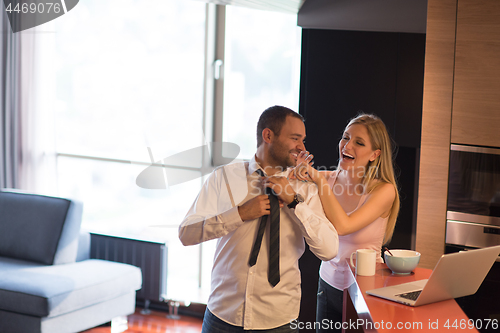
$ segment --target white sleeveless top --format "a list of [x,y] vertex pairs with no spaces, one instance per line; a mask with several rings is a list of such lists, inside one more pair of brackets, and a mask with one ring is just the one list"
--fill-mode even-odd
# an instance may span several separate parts
[[[336,257],[329,261],[323,261],[320,267],[320,277],[331,286],[339,290],[343,290],[352,284],[354,281],[348,277],[352,276],[345,271],[349,268],[346,262],[350,255],[358,249],[372,249],[378,252],[377,262],[383,262],[380,252],[383,243],[388,217],[384,218],[380,217],[365,227],[353,233],[343,236],[339,236],[339,249]],[[364,204],[369,194],[362,195],[356,208],[352,212],[348,212],[347,215],[351,214]],[[333,188],[338,174],[338,172],[333,172],[328,180],[330,187]]]

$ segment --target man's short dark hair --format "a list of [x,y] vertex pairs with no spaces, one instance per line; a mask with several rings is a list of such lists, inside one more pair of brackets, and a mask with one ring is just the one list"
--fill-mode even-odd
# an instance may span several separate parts
[[262,113],[259,119],[257,126],[257,148],[261,145],[263,141],[262,136],[262,132],[265,128],[269,128],[277,136],[279,136],[283,125],[284,125],[287,116],[291,116],[299,119],[304,121],[303,116],[292,110],[286,107],[276,105],[268,108]]

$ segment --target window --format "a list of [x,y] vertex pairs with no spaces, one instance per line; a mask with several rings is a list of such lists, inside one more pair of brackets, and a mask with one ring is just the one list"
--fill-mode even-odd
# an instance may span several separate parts
[[203,144],[202,123],[204,66],[205,4],[194,1],[131,0],[125,3],[121,0],[98,1],[89,0],[78,4],[74,11],[56,20],[57,76],[57,148],[59,152],[145,162],[150,162],[147,147],[151,147],[158,159]]
[[[185,248],[178,239],[178,226],[196,197],[204,181],[203,171],[210,166],[200,158],[176,166],[183,172],[191,174],[190,180],[163,190],[144,189],[136,185],[137,176],[154,161],[159,161],[180,152],[202,146],[212,139],[204,134],[206,128],[216,128],[206,104],[207,81],[214,79],[206,75],[207,43],[225,43],[206,32],[214,7],[199,1],[175,0],[127,0],[89,0],[79,3],[75,9],[54,21],[53,43],[45,46],[53,49],[54,74],[47,74],[46,81],[54,84],[58,194],[84,201],[83,229],[109,234],[166,239],[169,247],[167,297],[205,303],[208,296],[215,241]],[[295,15],[275,13],[227,6],[225,41],[226,49],[224,72],[223,141],[234,142],[242,148],[239,158],[250,158],[255,150],[255,130],[249,130],[249,123],[255,128],[258,116],[268,105],[281,104],[298,110],[298,70],[300,62],[300,39]]]
[[297,19],[295,15],[264,11],[233,6],[226,7],[225,55],[223,105],[222,141],[237,143],[240,147],[240,158],[249,159],[253,156],[256,148],[256,131],[249,129],[250,124],[257,124],[258,119],[263,110],[273,105],[282,105],[298,111],[299,82],[300,72],[300,36],[301,28],[296,26]]

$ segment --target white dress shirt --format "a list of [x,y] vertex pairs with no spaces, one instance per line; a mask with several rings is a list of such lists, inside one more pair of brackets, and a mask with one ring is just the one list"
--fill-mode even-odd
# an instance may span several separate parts
[[[269,223],[267,223],[256,265],[250,267],[248,263],[251,250],[256,237],[259,220],[241,221],[237,206],[263,193],[260,183],[260,176],[255,171],[260,168],[254,158],[248,163],[234,163],[217,169],[210,175],[179,228],[179,237],[184,245],[192,245],[218,238],[211,279],[211,291],[207,306],[214,315],[227,323],[247,329],[269,329],[285,325],[299,316],[301,292],[301,280],[298,261],[305,249],[304,238],[313,252],[320,260],[327,261],[336,256],[338,249],[338,234],[326,217],[323,210],[316,185],[293,180],[289,180],[293,190],[304,197],[305,202],[297,205],[295,209],[290,209],[286,206],[280,209],[280,282],[273,288],[268,281]],[[287,171],[276,175],[287,177]]]

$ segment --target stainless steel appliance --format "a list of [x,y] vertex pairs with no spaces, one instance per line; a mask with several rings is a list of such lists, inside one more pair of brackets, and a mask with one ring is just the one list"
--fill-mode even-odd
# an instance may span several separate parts
[[[500,148],[494,148],[457,145],[451,145],[450,159],[446,237],[446,253],[461,251],[471,249],[500,245]],[[467,315],[472,319],[496,319],[500,321],[500,259],[498,259],[476,294],[456,300]],[[489,332],[483,328],[480,332]]]
[[447,224],[446,243],[472,247],[479,247],[492,246],[500,244],[500,148],[492,148],[452,145],[450,155],[450,163]]

